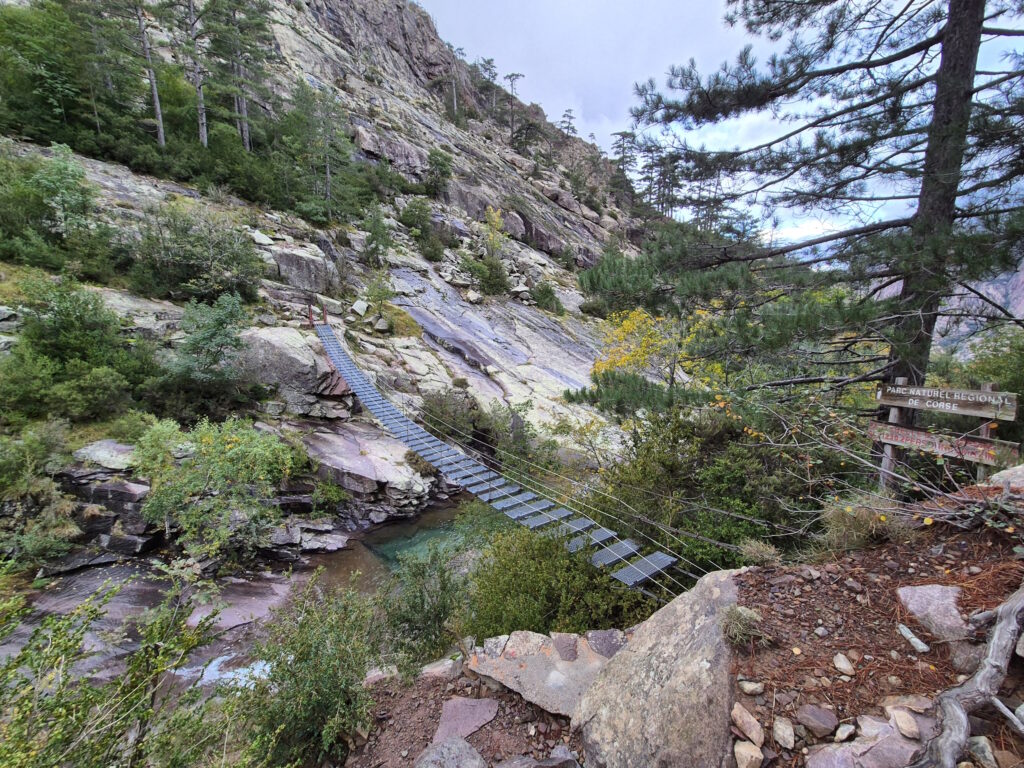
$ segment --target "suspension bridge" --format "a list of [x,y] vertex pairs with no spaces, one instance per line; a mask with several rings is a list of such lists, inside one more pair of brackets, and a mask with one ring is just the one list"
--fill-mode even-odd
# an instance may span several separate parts
[[343,378],[362,405],[397,439],[436,469],[448,483],[462,488],[514,521],[530,529],[554,531],[567,538],[567,547],[574,552],[591,547],[591,561],[596,567],[613,568],[610,576],[628,587],[638,587],[662,574],[677,561],[676,557],[662,551],[643,552],[641,546],[629,538],[624,538],[585,515],[539,491],[543,483],[517,482],[488,467],[462,450],[447,443],[414,422],[380,391],[357,366],[338,340],[324,313],[322,322],[316,322],[310,307],[309,320],[322,343],[331,364]]

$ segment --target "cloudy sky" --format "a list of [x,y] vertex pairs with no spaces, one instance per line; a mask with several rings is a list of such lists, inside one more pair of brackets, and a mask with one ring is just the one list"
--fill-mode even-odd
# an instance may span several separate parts
[[539,103],[555,122],[566,108],[573,108],[581,137],[593,133],[607,150],[612,132],[629,128],[629,108],[634,105],[633,84],[653,76],[661,86],[669,65],[695,58],[703,70],[714,68],[725,58],[731,59],[748,40],[739,29],[730,29],[723,23],[724,0],[645,0],[641,3],[629,3],[618,0],[521,0],[514,4],[496,0],[418,0],[433,17],[443,39],[465,50],[467,61],[492,57],[502,75],[518,71],[526,76],[516,85],[523,101]]
[[[566,108],[572,108],[577,118],[577,129],[582,138],[594,133],[600,145],[609,150],[613,132],[630,128],[629,109],[636,104],[632,86],[652,76],[663,87],[668,66],[695,59],[702,72],[716,68],[725,60],[732,60],[747,43],[757,43],[741,30],[724,24],[725,0],[645,0],[637,5],[617,0],[521,0],[513,5],[495,0],[417,0],[433,16],[442,39],[465,50],[466,61],[492,57],[501,75],[516,71],[526,75],[516,86],[521,100],[539,103],[553,122],[558,120]],[[774,132],[770,115],[754,115],[702,130],[702,137],[709,145],[735,146]],[[835,225],[830,218],[812,216],[796,219],[789,216],[773,236],[787,239],[821,233]],[[763,43],[754,50],[766,51]]]

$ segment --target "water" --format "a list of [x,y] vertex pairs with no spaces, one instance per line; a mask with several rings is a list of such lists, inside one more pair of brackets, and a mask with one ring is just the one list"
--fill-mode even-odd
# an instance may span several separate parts
[[310,565],[324,568],[322,579],[325,584],[341,587],[352,585],[363,594],[373,595],[383,587],[398,567],[400,554],[424,555],[432,543],[451,543],[454,536],[455,507],[438,507],[430,509],[413,519],[391,523],[369,532],[360,539],[351,539],[345,549],[335,553],[314,556],[310,558]]

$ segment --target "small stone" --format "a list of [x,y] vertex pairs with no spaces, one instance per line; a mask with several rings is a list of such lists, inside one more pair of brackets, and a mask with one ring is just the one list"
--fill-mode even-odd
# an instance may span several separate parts
[[967,742],[967,752],[975,763],[981,768],[1000,768],[996,760],[991,743],[987,737],[981,736],[969,738]]
[[764,734],[763,729],[754,716],[740,703],[736,702],[733,707],[731,714],[732,721],[743,735],[758,747],[762,746],[764,742]]
[[746,741],[736,741],[734,748],[734,752],[737,768],[760,768],[764,758],[762,750],[758,746]]
[[901,708],[887,708],[887,713],[892,719],[898,731],[906,738],[916,740],[920,738],[920,731],[916,720],[908,710]]
[[903,683],[902,679],[894,675],[889,675],[887,679],[888,684],[893,687],[901,687]]
[[795,736],[793,724],[788,718],[782,717],[776,717],[773,723],[773,737],[776,744],[783,749],[790,750],[794,749],[795,745]]
[[738,686],[743,693],[747,695],[754,696],[762,694],[765,688],[764,683],[755,681],[742,680],[738,682]]
[[819,706],[808,704],[800,707],[796,713],[796,719],[818,738],[823,738],[833,733],[838,725],[838,720],[835,714],[831,711]]
[[967,571],[972,575],[977,575],[982,573],[982,569],[978,566],[970,566]]
[[837,670],[844,675],[850,676],[854,676],[856,672],[854,665],[846,655],[842,653],[837,653],[833,659],[833,663]]
[[469,303],[474,304],[478,304],[482,302],[483,297],[478,291],[470,289],[466,294],[466,299]]
[[844,582],[846,587],[851,591],[857,594],[863,593],[864,589],[863,585],[859,582],[851,578]]
[[856,731],[855,725],[848,723],[843,723],[838,727],[834,736],[834,742],[844,742],[852,738]]
[[909,642],[916,652],[921,653],[927,653],[931,650],[929,646],[918,638],[906,625],[901,623],[897,625],[898,630],[903,637]]
[[819,637],[823,638],[829,635],[829,630],[822,626],[820,626],[814,629],[814,634]]

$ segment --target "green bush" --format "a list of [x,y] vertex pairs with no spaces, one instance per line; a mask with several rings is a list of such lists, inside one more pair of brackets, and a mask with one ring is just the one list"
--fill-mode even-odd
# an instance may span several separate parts
[[428,166],[424,182],[424,186],[428,194],[436,198],[442,196],[447,189],[448,183],[452,176],[453,170],[453,157],[445,152],[436,148],[429,151],[427,160]]
[[459,442],[466,442],[470,441],[482,416],[482,411],[474,398],[461,388],[425,394],[420,416],[431,430],[444,436],[452,437]]
[[558,297],[552,285],[546,282],[540,282],[530,292],[532,298],[540,308],[558,315],[565,315],[565,309]]
[[445,245],[442,241],[435,233],[431,232],[429,235],[419,241],[421,253],[426,260],[435,263],[443,262]]
[[199,205],[168,204],[148,211],[141,228],[141,238],[131,276],[134,289],[143,294],[160,298],[189,299],[210,303],[222,295],[234,293],[249,301],[254,300],[265,267],[250,237],[228,220]]
[[48,422],[24,428],[17,437],[0,435],[0,499],[16,499],[37,490],[39,480],[57,470],[66,458],[66,426],[60,422]]
[[570,553],[561,538],[517,528],[494,538],[471,573],[467,603],[470,608],[465,624],[468,633],[480,639],[522,630],[540,632],[581,632],[591,629],[630,626],[646,618],[657,607],[651,600],[635,590],[629,590],[590,563],[588,552]]
[[511,286],[506,269],[499,258],[495,256],[485,256],[482,261],[485,271],[480,278],[480,285],[482,292],[488,295],[500,295],[508,293]]
[[38,418],[46,415],[50,401],[49,396],[61,367],[59,363],[34,351],[29,344],[22,343],[15,345],[10,354],[0,358],[0,420],[9,423],[21,420]]
[[266,623],[268,638],[257,643],[250,656],[267,673],[235,688],[236,709],[245,733],[245,756],[259,763],[265,759],[272,765],[343,763],[348,752],[347,741],[361,727],[368,725],[373,700],[362,683],[369,668],[379,662],[372,605],[353,589],[333,589],[321,584],[318,570],[291,604],[275,614],[274,619]]
[[409,201],[399,217],[399,221],[406,227],[411,230],[416,230],[420,236],[429,231],[431,227],[431,211],[429,203],[424,198],[416,197]]
[[364,218],[361,225],[364,230],[368,233],[363,250],[363,255],[370,266],[376,269],[386,266],[388,253],[393,245],[393,237],[380,206],[376,204]]
[[261,544],[267,528],[279,515],[278,510],[262,501],[273,496],[275,488],[305,461],[294,449],[273,435],[258,431],[248,423],[234,418],[218,424],[202,420],[189,432],[184,432],[171,420],[160,421],[148,430],[139,442],[136,451],[139,473],[150,479],[151,489],[141,512],[147,521],[162,524],[168,532],[177,530],[187,553],[195,559],[221,557],[230,554],[246,555]]
[[461,605],[463,586],[461,579],[454,575],[449,564],[451,551],[434,543],[424,555],[407,554],[399,556],[399,570],[378,599],[386,630],[385,646],[389,653],[394,654],[401,668],[408,671],[423,663],[438,659],[459,640],[453,622]]
[[604,373],[592,375],[593,386],[578,390],[566,390],[563,395],[569,403],[585,403],[595,406],[605,413],[621,418],[632,418],[641,408],[657,412],[663,412],[668,409],[672,401],[666,387],[662,384],[652,381],[641,375],[627,371],[613,369]]
[[87,421],[118,414],[125,410],[131,402],[130,385],[126,378],[111,367],[103,366],[92,368],[80,361],[74,361],[65,367],[65,380],[53,387],[50,394],[51,412],[68,417],[73,421]]

